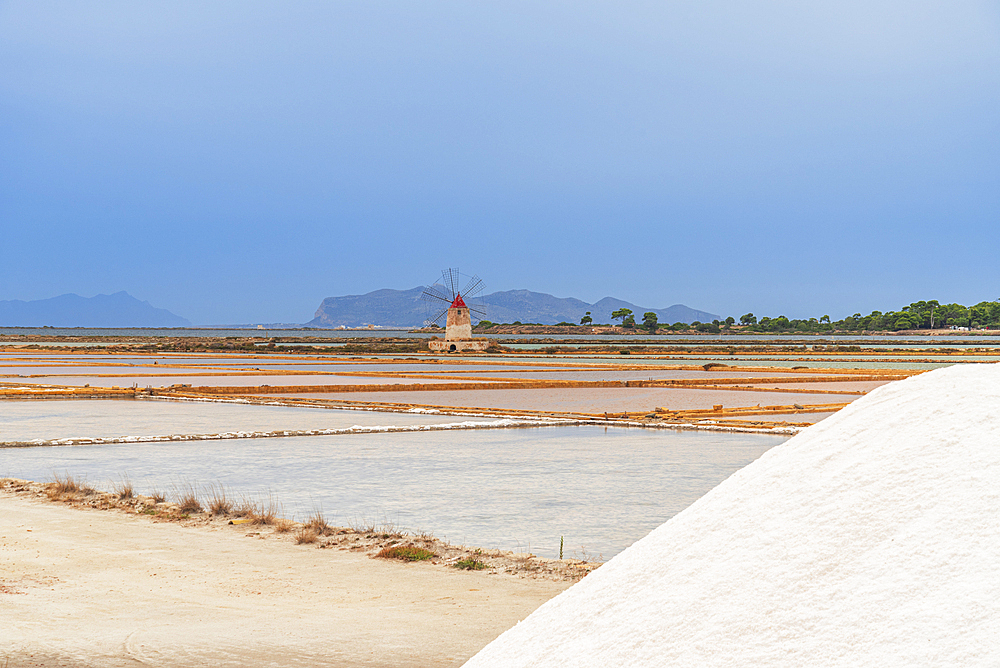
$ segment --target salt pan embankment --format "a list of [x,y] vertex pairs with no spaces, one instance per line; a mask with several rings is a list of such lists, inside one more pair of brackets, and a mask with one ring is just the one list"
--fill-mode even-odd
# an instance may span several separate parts
[[971,365],[944,369],[884,386],[769,452],[485,647],[466,666],[789,666],[996,666],[1000,658],[1000,365]]

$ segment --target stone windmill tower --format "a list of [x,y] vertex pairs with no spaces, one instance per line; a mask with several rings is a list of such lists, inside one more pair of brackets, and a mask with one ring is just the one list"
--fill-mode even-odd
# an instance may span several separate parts
[[485,286],[477,276],[465,277],[456,269],[447,269],[442,271],[442,278],[426,289],[420,297],[429,304],[430,312],[425,324],[440,324],[441,319],[445,319],[445,340],[433,339],[429,342],[430,350],[438,352],[451,352],[486,351],[490,342],[486,339],[472,339],[473,320],[482,320],[485,315],[485,305],[480,298]]

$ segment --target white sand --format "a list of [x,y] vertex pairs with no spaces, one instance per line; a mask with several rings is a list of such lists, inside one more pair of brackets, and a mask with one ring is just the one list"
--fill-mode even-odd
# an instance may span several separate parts
[[0,494],[0,666],[132,666],[141,663],[159,666],[456,666],[568,584],[458,571],[441,566],[387,562],[352,553],[248,536],[246,527],[187,527],[114,512],[73,509],[48,502]]
[[769,452],[496,640],[469,662],[468,667],[545,666],[778,666],[791,668],[833,666],[1000,666],[1000,364],[949,367],[883,387]]

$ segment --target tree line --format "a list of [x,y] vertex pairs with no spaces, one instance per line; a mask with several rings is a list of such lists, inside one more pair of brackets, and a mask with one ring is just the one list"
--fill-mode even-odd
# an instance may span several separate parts
[[[770,333],[786,332],[889,331],[956,328],[981,329],[1000,328],[1000,299],[993,301],[985,301],[969,307],[957,303],[943,304],[936,300],[915,302],[896,311],[872,311],[868,316],[857,313],[834,322],[829,315],[804,319],[790,319],[783,315],[757,318],[753,313],[744,314],[738,320],[732,316],[707,323],[696,321],[690,323],[678,322],[671,324],[659,323],[656,312],[646,312],[639,323],[631,309],[623,308],[612,312],[610,316],[613,323],[628,329],[644,329],[651,332],[664,331],[695,331],[707,333],[718,333],[731,330]],[[580,325],[596,325],[590,311],[580,319]],[[482,321],[479,327],[490,327],[496,323]],[[558,326],[571,326],[577,323],[561,322]],[[522,325],[521,321],[509,324]]]
[[959,328],[966,329],[987,329],[1000,327],[1000,300],[982,302],[968,307],[957,303],[943,304],[936,300],[914,302],[896,311],[883,312],[876,310],[867,315],[857,313],[833,322],[828,314],[819,318],[799,319],[789,319],[784,316],[756,318],[752,312],[741,316],[740,325],[749,331],[770,332],[800,331],[805,332],[842,331],[888,331]]
[[[859,313],[835,321],[828,315],[803,319],[790,319],[783,315],[757,318],[753,313],[744,314],[738,321],[732,316],[706,324],[701,322],[664,324],[657,323],[657,314],[649,311],[643,315],[641,325],[636,323],[634,314],[628,309],[619,309],[611,314],[612,320],[618,320],[623,327],[632,328],[641,327],[650,331],[666,330],[679,331],[695,330],[700,332],[717,333],[737,327],[742,331],[773,333],[779,332],[888,331],[955,328],[960,329],[985,329],[1000,328],[1000,299],[993,301],[984,301],[970,307],[955,303],[942,304],[936,300],[914,302],[896,311],[883,312],[876,310],[867,315]],[[592,320],[589,313],[581,320],[581,324],[590,324]]]

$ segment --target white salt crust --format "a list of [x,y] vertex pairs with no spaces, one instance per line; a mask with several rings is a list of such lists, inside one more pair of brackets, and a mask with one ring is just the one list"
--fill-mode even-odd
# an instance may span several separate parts
[[891,667],[1000,665],[1000,364],[954,366],[883,386],[767,453],[495,640],[467,663],[468,668],[530,666],[657,666]]

